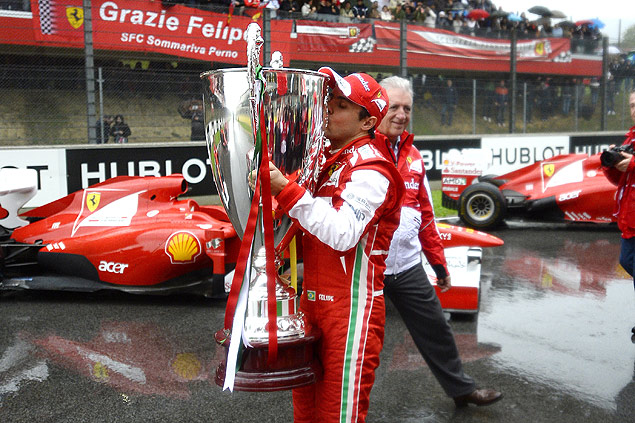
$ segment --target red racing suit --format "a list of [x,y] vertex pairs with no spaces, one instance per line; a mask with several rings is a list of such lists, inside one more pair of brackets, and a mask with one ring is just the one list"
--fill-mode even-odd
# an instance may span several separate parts
[[[604,173],[608,180],[618,187],[616,194],[616,205],[614,214],[617,218],[618,226],[622,233],[622,238],[628,239],[635,236],[635,191],[633,186],[635,183],[635,155],[631,160],[626,171],[622,172],[613,167],[609,168],[603,168]],[[626,135],[626,139],[622,145],[632,145],[635,149],[635,126],[633,126]]]
[[369,396],[383,343],[385,313],[383,291],[385,260],[393,233],[398,225],[403,189],[403,183],[396,169],[370,142],[370,136],[364,136],[353,141],[336,153],[328,154],[317,181],[316,193],[312,196],[296,183],[290,182],[276,197],[278,203],[292,219],[300,224],[304,233],[303,242],[304,275],[300,309],[305,313],[308,323],[322,332],[317,349],[324,372],[316,384],[293,390],[294,422],[364,422],[368,410]]
[[428,261],[435,272],[437,278],[445,278],[448,274],[447,265],[443,245],[435,221],[430,190],[423,161],[420,152],[413,145],[414,135],[404,131],[396,143],[397,151],[394,150],[389,140],[384,137],[377,137],[374,143],[383,154],[394,162],[405,183],[406,193],[402,207],[399,227],[393,236],[389,254],[386,260],[386,273],[391,275],[400,273],[411,268],[420,262],[422,249]]

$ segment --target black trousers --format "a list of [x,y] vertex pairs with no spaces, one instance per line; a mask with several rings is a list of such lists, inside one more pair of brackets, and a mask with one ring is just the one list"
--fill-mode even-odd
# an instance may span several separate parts
[[463,372],[462,364],[452,331],[444,316],[442,308],[434,288],[429,281],[421,263],[405,271],[395,275],[386,275],[384,281],[384,293],[390,299],[397,309],[405,323],[421,355],[448,396],[455,397],[471,393],[476,387],[474,380]]

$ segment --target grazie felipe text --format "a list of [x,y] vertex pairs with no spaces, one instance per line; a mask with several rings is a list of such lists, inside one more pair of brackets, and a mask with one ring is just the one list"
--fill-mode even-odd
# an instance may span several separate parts
[[[164,28],[175,33],[181,26],[179,18],[175,16],[167,16],[165,9],[159,13],[149,11],[129,9],[119,9],[119,6],[114,2],[105,2],[100,8],[99,15],[102,20],[143,26],[151,28]],[[246,34],[241,28],[236,28],[227,26],[223,28],[224,22],[220,20],[216,23],[204,23],[203,18],[198,16],[190,16],[188,22],[186,29],[186,34],[191,35],[196,30],[197,34],[193,35],[201,35],[206,38],[213,38],[227,40],[229,45],[234,42],[245,38]]]

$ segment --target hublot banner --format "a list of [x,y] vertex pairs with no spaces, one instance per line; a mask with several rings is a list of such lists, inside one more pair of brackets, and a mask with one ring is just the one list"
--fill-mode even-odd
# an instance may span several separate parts
[[205,145],[198,146],[140,147],[73,149],[67,149],[66,154],[69,193],[95,184],[116,176],[164,176],[177,173],[183,174],[189,186],[190,190],[187,195],[194,196],[216,194],[215,187]]
[[[190,188],[187,196],[205,196],[217,194],[209,164],[207,150],[204,142],[189,142],[168,145],[138,144],[87,146],[44,147],[40,148],[28,147],[23,148],[7,147],[0,148],[0,169],[6,167],[35,169],[38,174],[38,193],[25,207],[36,207],[51,202],[73,192],[117,176],[163,176],[178,173],[183,174]],[[489,169],[496,169],[496,174],[502,174],[559,154],[576,153],[594,154],[607,149],[610,144],[620,145],[624,139],[624,134],[615,132],[579,135],[538,135],[486,137],[415,137],[414,145],[421,153],[429,181],[441,181],[442,154],[452,149],[484,149],[490,155],[491,165]]]

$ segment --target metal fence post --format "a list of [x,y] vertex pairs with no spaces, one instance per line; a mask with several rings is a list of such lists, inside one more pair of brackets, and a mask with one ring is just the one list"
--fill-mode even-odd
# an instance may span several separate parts
[[476,135],[476,117],[477,97],[477,86],[476,79],[473,79],[473,91],[472,112],[472,118],[473,124],[472,133]]
[[98,77],[97,81],[99,88],[99,120],[101,123],[100,127],[101,129],[100,133],[96,135],[103,145],[107,140],[104,139],[104,117],[103,94],[103,81],[104,83],[102,72],[102,67],[98,67]]
[[575,128],[574,128],[577,133],[578,129],[578,125],[579,107],[579,100],[580,102],[579,95],[579,83],[580,83],[578,79],[576,79],[575,88],[575,109],[574,124]]
[[623,80],[624,88],[621,92],[623,93],[622,97],[623,99],[622,103],[621,118],[621,128],[627,127],[626,126],[626,122],[627,112],[630,108],[629,103],[628,105],[629,99],[629,94],[631,91],[626,79],[624,81]]
[[526,133],[527,129],[527,82],[524,82],[523,85],[523,133]]
[[408,73],[407,64],[407,27],[406,20],[402,19],[400,22],[400,73],[402,77],[407,78],[407,71]]
[[600,88],[601,112],[601,131],[606,131],[607,120],[606,115],[607,92],[608,74],[608,37],[603,37],[603,47],[602,70],[602,80]]
[[85,64],[86,85],[87,103],[87,112],[88,142],[92,144],[97,144],[96,133],[96,121],[95,98],[94,60],[93,51],[92,17],[91,6],[91,0],[83,0],[84,20]]
[[263,26],[262,35],[264,39],[263,52],[263,66],[269,66],[269,62],[271,59],[271,13],[270,15],[271,10],[267,8],[263,8]]
[[511,97],[509,115],[509,132],[510,134],[515,132],[516,97],[517,93],[516,80],[516,66],[517,58],[516,56],[517,44],[516,27],[513,27],[511,31],[510,60],[510,86],[510,95]]

